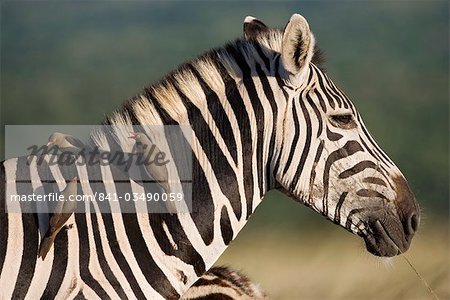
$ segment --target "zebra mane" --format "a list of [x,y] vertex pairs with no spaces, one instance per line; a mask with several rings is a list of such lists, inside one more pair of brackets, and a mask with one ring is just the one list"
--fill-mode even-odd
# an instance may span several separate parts
[[[213,91],[220,91],[224,89],[224,80],[243,79],[241,67],[232,54],[237,53],[249,62],[255,61],[255,57],[265,56],[263,60],[272,60],[281,50],[283,30],[277,29],[272,29],[260,34],[256,39],[248,40],[242,38],[228,43],[222,47],[212,49],[193,59],[182,64],[178,68],[164,76],[161,80],[145,88],[143,92],[123,102],[121,106],[106,117],[102,125],[113,125],[113,132],[106,133],[102,130],[96,130],[91,135],[91,144],[102,149],[107,149],[107,134],[111,135],[114,140],[125,150],[132,148],[132,142],[128,137],[128,133],[133,130],[133,125],[147,126],[152,125],[167,125],[158,111],[165,111],[171,119],[175,120],[179,125],[188,124],[187,112],[178,92],[180,91],[195,105],[200,108],[206,105],[206,97],[198,80],[199,76]],[[312,62],[322,70],[323,57],[322,52],[319,48],[315,47]],[[226,69],[228,74],[222,74],[218,68],[219,65]]]

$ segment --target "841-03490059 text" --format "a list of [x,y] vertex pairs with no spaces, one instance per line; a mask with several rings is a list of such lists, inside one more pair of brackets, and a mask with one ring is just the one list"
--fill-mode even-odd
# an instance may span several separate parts
[[[96,192],[89,195],[70,195],[68,200],[71,201],[110,201],[116,202],[124,200],[125,201],[153,201],[157,202],[159,201],[182,202],[184,197],[182,193],[169,193],[161,192],[147,193],[129,192],[121,194],[115,193],[102,193]],[[31,202],[35,201],[42,202],[48,202],[63,201],[65,200],[63,195],[58,193],[39,194],[32,193],[27,195],[17,195],[19,194],[10,195],[10,202]]]

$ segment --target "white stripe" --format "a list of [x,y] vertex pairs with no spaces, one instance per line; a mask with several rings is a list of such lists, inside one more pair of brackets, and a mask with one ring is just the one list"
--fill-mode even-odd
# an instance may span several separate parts
[[[5,259],[1,275],[0,276],[0,285],[2,288],[1,295],[3,299],[11,299],[17,279],[21,262],[23,250],[24,234],[22,224],[22,217],[21,213],[8,213],[8,239]],[[4,161],[6,184],[6,197],[5,202],[11,211],[20,211],[20,202],[10,202],[8,199],[8,195],[17,195],[16,184],[16,180],[15,176],[17,165],[17,158],[15,158]]]
[[[41,297],[44,291],[51,273],[54,256],[54,247],[53,245],[43,262],[41,258],[36,258],[37,260],[31,284],[29,288],[25,299],[37,299]],[[45,194],[42,182],[37,171],[38,167],[36,161],[38,157],[33,157],[33,158],[29,167],[30,169],[30,176],[32,183],[33,190],[35,194]],[[41,232],[39,232],[39,246],[42,239]],[[44,159],[47,163],[48,156],[45,156]],[[42,202],[36,204],[38,208]]]

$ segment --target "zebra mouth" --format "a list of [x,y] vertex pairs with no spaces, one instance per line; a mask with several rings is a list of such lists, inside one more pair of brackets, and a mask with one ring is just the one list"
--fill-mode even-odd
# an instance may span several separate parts
[[386,226],[389,224],[384,224],[380,221],[376,220],[369,225],[367,233],[363,235],[367,250],[372,254],[376,256],[387,257],[391,257],[405,252],[409,247],[409,243],[404,242],[403,234],[400,234],[400,230],[389,230],[386,228],[395,228],[391,226]]

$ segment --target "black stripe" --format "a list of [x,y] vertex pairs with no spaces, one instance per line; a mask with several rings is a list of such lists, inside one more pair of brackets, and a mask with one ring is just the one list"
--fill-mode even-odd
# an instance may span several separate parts
[[270,163],[267,163],[265,172],[267,177],[266,178],[266,190],[270,185],[270,180],[271,176],[270,171],[274,152],[275,144],[275,139],[277,131],[277,127],[278,109],[274,94],[266,75],[261,68],[259,64],[256,64],[256,70],[260,79],[263,90],[272,110],[273,122],[272,131],[270,140],[269,145],[268,159]]
[[248,218],[252,212],[253,190],[253,186],[252,155],[253,151],[252,142],[252,138],[250,126],[250,121],[242,98],[239,93],[236,83],[227,72],[225,67],[217,60],[216,67],[224,80],[226,97],[228,99],[236,117],[240,122],[238,122],[239,130],[241,134],[243,169],[244,185],[247,208],[247,214],[246,218]]
[[321,134],[323,130],[323,119],[318,109],[314,103],[312,99],[308,93],[306,93],[306,97],[309,104],[312,108],[317,118],[318,126],[317,134],[316,137],[319,137]]
[[279,72],[280,65],[281,61],[281,55],[279,54],[274,58],[275,62],[274,64],[275,66],[275,77],[278,85],[280,89],[283,93],[284,95],[285,101],[286,103],[288,98],[289,98],[288,94],[284,89],[286,86],[284,82],[281,77],[281,75]]
[[[192,265],[197,275],[200,276],[206,271],[206,268],[203,259],[199,253],[195,250],[183,229],[177,215],[163,214],[149,214],[149,223],[160,248],[166,255],[175,256],[186,263]],[[177,249],[173,247],[164,231],[163,226],[164,222],[176,245]]]
[[375,177],[367,177],[362,180],[362,181],[366,183],[374,184],[383,186],[387,187],[387,185],[382,179]]
[[68,259],[68,238],[67,231],[63,228],[57,235],[53,246],[54,248],[54,257],[51,272],[45,289],[40,299],[54,299],[56,296],[60,288],[64,278],[67,267]]
[[220,225],[222,237],[225,244],[226,246],[230,243],[233,238],[233,230],[231,226],[231,222],[229,218],[227,210],[225,206],[223,206],[221,212],[220,221]]
[[256,43],[251,44],[253,45],[257,52],[259,56],[263,62],[265,66],[266,70],[270,71],[270,59],[264,54],[263,50],[262,50],[260,45]]
[[319,99],[319,103],[322,109],[326,114],[327,110],[327,109],[324,98],[322,97],[321,93],[318,89],[314,89],[314,94],[317,95],[318,99]]
[[211,293],[206,296],[202,296],[193,298],[190,298],[190,300],[231,300],[235,299],[225,294],[219,293]]
[[361,189],[357,191],[356,194],[361,197],[379,198],[381,198],[386,200],[390,200],[386,198],[386,196],[379,192],[374,190],[366,189]]
[[137,101],[135,100],[139,101],[139,100],[135,98],[128,101],[124,101],[120,109],[119,110],[121,114],[121,115],[128,116],[131,122],[131,124],[136,125],[140,124],[139,119],[138,121],[136,113],[133,107],[133,104]]
[[[35,268],[38,250],[38,223],[36,214],[26,213],[22,213],[22,224],[24,237],[23,246],[23,250],[20,267],[13,293],[12,299],[21,299],[25,297],[32,280]],[[30,168],[27,162],[27,157],[19,157],[17,163],[16,178],[21,178],[25,180],[31,180]],[[31,184],[24,183],[22,184],[17,184],[17,194],[22,195],[30,195],[34,192]],[[31,212],[30,207],[26,207],[22,200],[20,204],[21,208],[21,211],[26,211]]]
[[91,213],[91,221],[94,238],[96,249],[97,257],[101,268],[106,278],[121,299],[126,299],[127,297],[121,285],[118,281],[116,277],[113,273],[109,265],[105,256],[101,240],[97,216],[95,213]]
[[177,121],[172,118],[164,109],[157,99],[158,98],[153,97],[151,89],[147,88],[145,88],[144,93],[144,95],[149,101],[153,106],[158,113],[164,125],[179,125]]
[[87,224],[87,214],[81,213],[75,213],[75,219],[77,226],[79,242],[79,256],[80,274],[81,278],[85,284],[89,286],[101,299],[111,299],[106,292],[95,278],[94,278],[89,269],[89,264],[91,253],[90,254],[89,238]]
[[292,104],[293,119],[294,125],[294,135],[289,154],[288,158],[284,167],[283,174],[285,174],[289,168],[292,162],[293,157],[297,152],[297,146],[300,134],[300,127],[299,120],[296,107],[296,101],[293,101]]
[[321,141],[316,152],[316,153],[313,165],[310,176],[309,191],[309,196],[308,194],[309,202],[311,202],[311,198],[314,185],[314,182],[316,174],[316,168],[321,155],[324,148],[324,140],[321,140]]
[[[84,166],[86,167],[86,171],[88,178],[80,178],[80,180],[88,180],[91,189],[93,193],[98,192],[98,194],[106,195],[106,191],[104,185],[105,184],[104,179],[102,176],[100,163],[91,163],[88,161]],[[98,208],[99,212],[106,213],[110,213],[111,209],[108,201],[96,201]],[[91,161],[96,161],[100,162],[99,155],[95,156],[92,154],[92,159],[96,159]],[[87,194],[84,192],[83,190],[83,194]],[[80,192],[81,190],[77,190]]]
[[340,216],[341,208],[347,195],[348,195],[348,192],[344,192],[341,194],[335,209],[335,216],[334,221],[336,224],[340,224]]
[[214,221],[214,206],[211,191],[207,180],[205,174],[196,157],[193,155],[193,182],[192,191],[193,199],[191,216],[205,244],[208,245],[213,241],[214,235],[213,225]]
[[[230,286],[226,284],[221,278],[213,277],[213,279],[200,278],[195,282],[193,286],[197,287],[204,286],[210,286],[212,285],[224,287],[227,287]],[[211,272],[208,271],[207,275],[211,275]]]
[[225,144],[229,151],[234,161],[235,165],[237,165],[237,150],[236,141],[233,132],[231,124],[219,99],[215,91],[211,89],[198,72],[192,65],[188,65],[191,71],[199,82],[206,97],[206,101],[210,112],[221,135],[224,140]]
[[363,151],[363,149],[358,142],[354,141],[348,141],[343,147],[339,149],[332,152],[327,159],[324,170],[323,179],[324,190],[323,205],[323,214],[326,215],[328,214],[328,198],[329,178],[329,174],[331,167],[336,161],[344,158],[350,156],[359,151]]
[[310,118],[309,113],[302,98],[299,100],[303,115],[305,119],[306,125],[306,139],[305,144],[303,148],[300,160],[295,174],[290,186],[290,191],[294,190],[301,175],[303,170],[304,164],[306,160],[311,147],[312,131],[311,119]]
[[2,273],[3,265],[5,260],[7,247],[8,235],[8,214],[6,214],[6,176],[4,162],[0,162],[0,274]]
[[344,179],[350,177],[363,171],[368,168],[377,169],[377,165],[373,162],[371,161],[365,160],[358,163],[352,167],[346,170],[339,174],[339,178],[342,179]]
[[177,92],[185,105],[188,113],[189,121],[196,136],[199,141],[206,143],[201,146],[208,159],[216,177],[222,192],[227,198],[229,200],[237,219],[240,219],[242,214],[242,208],[237,179],[232,168],[217,142],[206,121],[203,117],[200,110],[194,105],[192,103],[186,95],[185,95],[176,87]]
[[326,126],[326,130],[327,138],[331,141],[337,141],[343,137],[343,135],[331,131],[328,126]]
[[[280,57],[282,57],[278,54],[275,54],[275,59],[274,57],[275,63],[274,62],[275,68],[275,77],[278,85],[284,96],[284,103],[287,103],[288,95],[284,88],[284,83],[279,73],[280,61],[281,61]],[[280,166],[281,160],[281,153],[283,149],[281,149],[280,153],[279,153],[274,166],[273,170],[278,170]]]
[[86,300],[85,296],[84,295],[82,290],[80,290],[78,294],[74,297],[74,300]]

